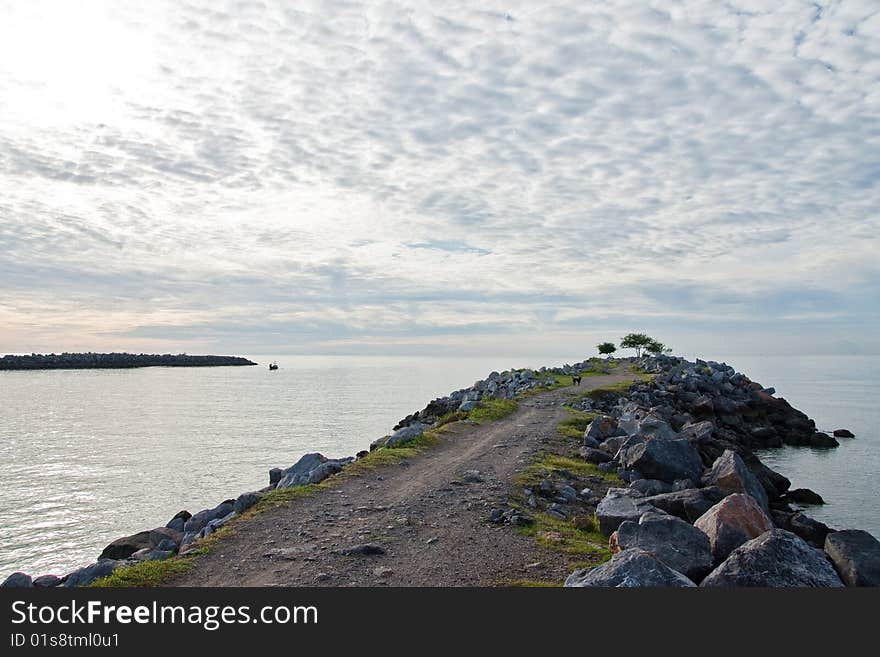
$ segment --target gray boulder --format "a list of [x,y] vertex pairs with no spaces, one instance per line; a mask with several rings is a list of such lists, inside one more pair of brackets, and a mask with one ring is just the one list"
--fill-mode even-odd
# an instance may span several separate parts
[[708,487],[700,489],[687,489],[653,496],[646,498],[646,502],[657,508],[670,514],[692,523],[696,520],[724,497],[724,493],[716,487]]
[[630,483],[630,488],[638,491],[645,496],[649,496],[662,494],[672,492],[673,488],[669,483],[653,479],[639,479]]
[[227,500],[215,507],[198,512],[185,523],[185,534],[196,533],[200,532],[208,523],[216,519],[224,517],[233,511],[234,505],[234,500]]
[[614,555],[610,561],[594,568],[573,571],[565,580],[565,587],[695,587],[694,583],[682,574],[670,568],[646,551],[638,548],[631,548]]
[[609,537],[624,521],[637,521],[646,512],[656,510],[653,506],[646,502],[639,492],[630,489],[612,488],[607,491],[606,495],[598,505],[596,511],[600,532]]
[[732,552],[730,556],[703,580],[701,587],[768,587],[777,588],[800,587],[842,587],[843,584],[834,569],[821,551],[811,547],[799,537],[782,529],[773,529],[747,542]]
[[186,521],[192,516],[187,510],[182,510],[175,515],[166,525],[167,528],[183,533]]
[[414,439],[421,435],[430,426],[416,422],[393,432],[385,441],[384,447],[395,447],[401,445]]
[[237,497],[233,506],[233,510],[238,514],[240,514],[254,506],[260,499],[260,495],[254,492],[246,492]]
[[596,464],[605,463],[611,461],[612,457],[603,450],[586,447],[581,447],[580,452],[586,462]]
[[122,566],[124,562],[110,559],[103,559],[95,563],[72,572],[64,579],[63,586],[69,588],[84,586],[89,584],[100,578],[106,577],[113,573],[116,569]]
[[708,486],[716,486],[726,494],[741,493],[747,494],[755,498],[765,511],[769,509],[768,497],[764,488],[739,455],[728,449],[713,463],[712,467],[705,477],[703,482]]
[[698,581],[712,569],[713,561],[709,539],[703,532],[681,519],[664,513],[650,512],[642,515],[638,522],[625,521],[610,538],[611,550],[616,552],[634,548],[641,548],[669,567],[693,580]]
[[37,577],[33,579],[33,586],[40,588],[52,588],[62,584],[62,578],[52,574],[48,574]]
[[844,583],[848,586],[865,586],[876,587],[880,586],[880,542],[871,534],[862,530],[844,530],[828,534],[825,543],[825,551],[831,560]]
[[715,565],[726,559],[732,551],[749,540],[756,538],[774,527],[772,521],[753,497],[742,493],[736,493],[726,497],[707,511],[694,522],[694,526],[708,536]]
[[590,447],[594,446],[588,442],[589,441],[601,443],[610,437],[616,434],[618,427],[617,420],[613,417],[602,415],[594,419],[587,427],[584,432],[585,446]]
[[[293,465],[282,471],[281,476],[275,488],[284,488],[307,484],[310,473],[328,460],[325,456],[319,453],[309,453],[304,455]],[[409,427],[404,427],[401,431],[409,430]]]
[[656,479],[670,483],[680,479],[688,479],[699,480],[703,468],[702,461],[696,449],[686,439],[666,439],[654,438],[631,447],[621,448],[620,456],[622,464],[625,468],[637,470],[646,478]]
[[0,584],[0,588],[30,588],[34,586],[31,576],[21,572],[15,572],[10,575]]

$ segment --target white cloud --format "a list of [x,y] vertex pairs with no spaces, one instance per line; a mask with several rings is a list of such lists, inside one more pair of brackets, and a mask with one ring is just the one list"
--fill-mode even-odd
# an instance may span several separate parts
[[0,39],[0,289],[6,326],[0,329],[0,351],[143,344],[251,348],[274,330],[273,344],[315,350],[340,341],[371,346],[391,331],[419,345],[533,331],[560,336],[578,327],[602,330],[642,319],[659,330],[685,332],[656,318],[698,322],[711,332],[745,332],[756,319],[821,335],[831,325],[857,341],[865,326],[877,327],[876,260],[880,191],[880,11],[873,2],[816,3],[790,0],[774,4],[741,2],[480,3],[437,4],[377,2],[229,3],[4,3]]

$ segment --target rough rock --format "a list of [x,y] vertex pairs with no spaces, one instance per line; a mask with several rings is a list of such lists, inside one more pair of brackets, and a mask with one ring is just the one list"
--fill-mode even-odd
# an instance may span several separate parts
[[307,484],[310,473],[329,459],[320,453],[307,453],[300,458],[295,464],[282,471],[282,475],[275,488],[283,488]]
[[33,579],[33,586],[40,588],[52,588],[58,586],[62,583],[62,578],[52,574],[48,574],[37,577]]
[[771,516],[776,526],[791,532],[797,535],[811,545],[821,550],[824,546],[826,538],[832,530],[826,525],[800,512],[791,513],[776,509],[771,509]]
[[834,437],[822,432],[815,432],[809,436],[806,440],[807,445],[816,448],[835,448],[839,446],[839,442]]
[[200,511],[190,518],[185,524],[185,533],[198,533],[210,522],[216,519],[223,518],[233,511],[234,504],[234,500],[227,500],[213,508]]
[[724,497],[724,493],[716,487],[708,487],[700,489],[689,489],[653,496],[646,498],[646,502],[659,509],[689,522],[693,522],[707,511]]
[[848,586],[859,586],[876,587],[880,586],[880,542],[871,534],[862,530],[844,530],[829,534],[826,539],[824,549],[844,583]]
[[769,510],[769,502],[767,494],[764,488],[739,455],[728,449],[714,463],[712,467],[705,477],[704,482],[709,486],[716,486],[726,494],[744,493],[752,496],[765,510]]
[[610,437],[616,434],[618,426],[617,420],[611,416],[602,415],[594,419],[587,427],[584,432],[583,436],[585,440],[584,446],[593,447],[586,442],[587,439],[601,443]]
[[783,529],[773,529],[747,542],[732,552],[730,556],[704,579],[701,587],[841,587],[843,584],[832,566],[821,551],[811,547],[799,537]]
[[83,586],[91,583],[96,580],[110,575],[118,568],[124,565],[122,561],[107,559],[99,560],[98,562],[74,571],[67,576],[64,581],[63,586],[69,588]]
[[638,522],[624,521],[610,538],[611,551],[617,552],[631,548],[641,548],[666,565],[693,580],[698,581],[712,569],[713,561],[709,539],[704,533],[690,524],[674,516],[657,512],[649,512],[642,515]]
[[837,429],[833,431],[833,437],[852,438],[856,437],[851,431],[847,429]]
[[628,489],[612,488],[607,491],[605,496],[597,507],[596,511],[600,532],[609,537],[625,520],[636,521],[646,512],[656,510],[651,504],[646,502],[639,492]]
[[573,571],[565,580],[565,587],[695,587],[694,583],[684,575],[670,568],[643,549],[631,548],[614,555],[610,561],[594,568]]
[[673,488],[669,483],[653,479],[640,479],[632,482],[631,481],[630,488],[638,491],[645,496],[649,496],[662,494],[672,492]]
[[182,533],[184,529],[186,521],[191,518],[191,514],[187,510],[182,510],[175,515],[165,526],[169,528]]
[[621,463],[628,469],[634,469],[641,473],[645,478],[657,479],[671,483],[678,479],[699,479],[703,468],[702,461],[696,449],[685,439],[663,439],[655,438],[634,446],[621,449]]
[[586,447],[581,447],[580,452],[585,461],[589,463],[598,464],[608,462],[612,460],[611,456],[602,450]]
[[30,588],[34,586],[31,576],[21,572],[14,572],[5,579],[0,586],[3,588]]
[[376,544],[370,543],[365,544],[359,544],[340,550],[340,554],[347,556],[368,556],[383,555],[387,552],[384,548]]
[[395,447],[401,445],[414,439],[421,435],[430,426],[417,422],[399,429],[390,435],[385,441],[384,446],[389,447]]
[[106,559],[115,559],[113,560],[125,559],[129,557],[140,549],[153,547],[150,539],[151,531],[148,530],[120,538],[115,540],[105,547],[99,556],[99,560]]
[[714,562],[718,564],[725,560],[733,550],[750,540],[772,529],[774,525],[771,519],[752,496],[742,493],[734,493],[726,497],[707,511],[694,522],[694,526],[707,535],[709,541]]
[[260,495],[254,492],[246,492],[237,497],[233,506],[233,510],[238,514],[240,514],[254,506],[260,499]]

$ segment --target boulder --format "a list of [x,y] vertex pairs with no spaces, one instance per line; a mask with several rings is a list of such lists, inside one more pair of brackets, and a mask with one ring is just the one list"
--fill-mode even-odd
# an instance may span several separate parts
[[806,444],[815,448],[835,448],[839,446],[839,442],[834,437],[822,432],[815,432],[806,439]]
[[699,480],[703,469],[702,461],[696,449],[685,439],[666,439],[654,438],[631,447],[622,447],[620,455],[621,463],[625,468],[636,470],[646,478],[656,479],[670,483],[678,479],[690,479]]
[[727,495],[735,493],[745,493],[755,498],[764,510],[769,510],[769,502],[767,492],[755,476],[749,469],[739,455],[728,449],[723,452],[722,456],[717,459],[710,470],[704,478],[704,483],[708,486],[716,486]]
[[392,433],[384,442],[384,447],[395,447],[401,445],[414,439],[423,433],[429,426],[419,422],[415,422]]
[[240,514],[257,504],[261,496],[254,492],[246,492],[239,495],[234,502],[233,509],[237,514]]
[[828,534],[826,539],[824,549],[844,583],[848,586],[863,586],[876,587],[880,586],[880,542],[871,534],[862,530],[844,530]]
[[233,511],[234,504],[234,500],[227,500],[215,507],[198,512],[185,523],[185,532],[186,534],[199,532],[212,521],[226,516]]
[[573,571],[565,580],[565,587],[695,587],[694,583],[682,574],[670,568],[643,549],[630,548],[614,555],[610,561],[594,568]]
[[[304,455],[293,465],[282,471],[281,477],[276,485],[277,489],[307,484],[310,473],[328,460],[325,456],[319,453],[309,453]],[[409,430],[409,426],[404,428],[395,433],[397,433]]]
[[610,543],[613,553],[636,547],[645,550],[667,566],[697,582],[711,570],[713,562],[709,539],[703,532],[681,519],[664,513],[649,512],[642,515],[638,523],[630,521],[623,522],[611,537]]
[[0,584],[0,588],[30,588],[34,586],[31,576],[21,572],[15,572],[10,575]]
[[612,417],[603,415],[595,418],[587,427],[584,432],[585,446],[590,447],[593,445],[587,443],[587,439],[601,443],[608,438],[616,434],[618,426],[617,420]]
[[183,533],[166,527],[163,527],[154,529],[149,532],[149,537],[150,547],[155,547],[166,541],[170,541],[175,545],[179,545],[183,537]]
[[645,496],[649,496],[672,492],[673,486],[666,482],[653,479],[638,479],[630,483],[630,488],[638,491]]
[[608,462],[612,460],[611,456],[602,450],[586,447],[580,448],[580,452],[585,461],[589,463],[598,464]]
[[284,474],[284,470],[280,468],[272,468],[269,472],[269,485],[273,487],[277,485],[279,481],[283,478]]
[[776,526],[791,532],[797,535],[811,545],[821,550],[824,546],[826,538],[832,531],[827,525],[812,518],[801,512],[792,513],[776,509],[771,509],[771,516]]
[[328,460],[310,472],[308,478],[308,484],[316,484],[337,473],[342,471],[345,461],[341,460]]
[[192,516],[187,510],[182,510],[175,515],[165,526],[179,532],[183,532],[187,520]]
[[811,547],[799,537],[783,529],[773,529],[735,549],[730,556],[706,577],[700,585],[704,587],[842,587],[843,584],[832,566],[821,551]]
[[837,429],[833,431],[833,436],[840,438],[840,437],[845,438],[855,438],[854,434],[848,429]]
[[132,535],[123,537],[115,540],[105,547],[99,556],[99,560],[106,559],[114,559],[112,560],[126,559],[139,550],[152,547],[150,539],[151,531],[143,531]]
[[785,495],[783,500],[801,504],[820,505],[824,505],[825,503],[824,499],[817,493],[807,488],[799,488],[788,491]]
[[52,574],[48,574],[37,577],[33,579],[33,586],[40,588],[52,588],[58,586],[62,583],[62,578]]
[[707,511],[724,497],[724,493],[716,487],[708,487],[700,489],[694,488],[657,495],[646,498],[646,502],[659,509],[689,522],[693,522]]
[[84,586],[89,584],[100,578],[106,577],[113,573],[115,570],[123,565],[122,561],[107,559],[99,560],[98,562],[74,571],[64,578],[63,586],[68,588]]
[[773,522],[753,497],[742,493],[735,493],[726,497],[707,511],[694,522],[694,526],[707,535],[715,564],[719,564],[727,558],[732,551],[749,540],[756,538],[774,527]]
[[598,505],[596,511],[600,532],[606,536],[610,536],[625,521],[637,521],[646,512],[656,510],[636,491],[630,489],[612,488],[607,491],[606,495]]

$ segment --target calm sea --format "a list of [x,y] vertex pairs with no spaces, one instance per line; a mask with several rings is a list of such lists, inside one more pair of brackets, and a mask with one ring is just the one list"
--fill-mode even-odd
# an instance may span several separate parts
[[[492,371],[515,367],[561,364],[558,358],[463,358],[250,356],[260,367],[180,368],[22,372],[0,372],[0,577],[18,569],[34,574],[62,573],[93,561],[104,546],[117,537],[166,523],[181,508],[194,512],[268,483],[268,469],[292,465],[304,452],[317,451],[333,457],[351,455],[385,433],[403,416],[424,406],[430,399],[470,384]],[[785,448],[763,455],[764,460],[791,478],[795,486],[807,486],[822,494],[830,504],[810,513],[833,527],[863,527],[880,537],[880,515],[872,487],[880,469],[879,358],[730,358],[726,361],[765,385],[770,385],[827,430],[847,426],[858,436],[833,451]],[[277,359],[282,368],[269,373],[265,363]]]

